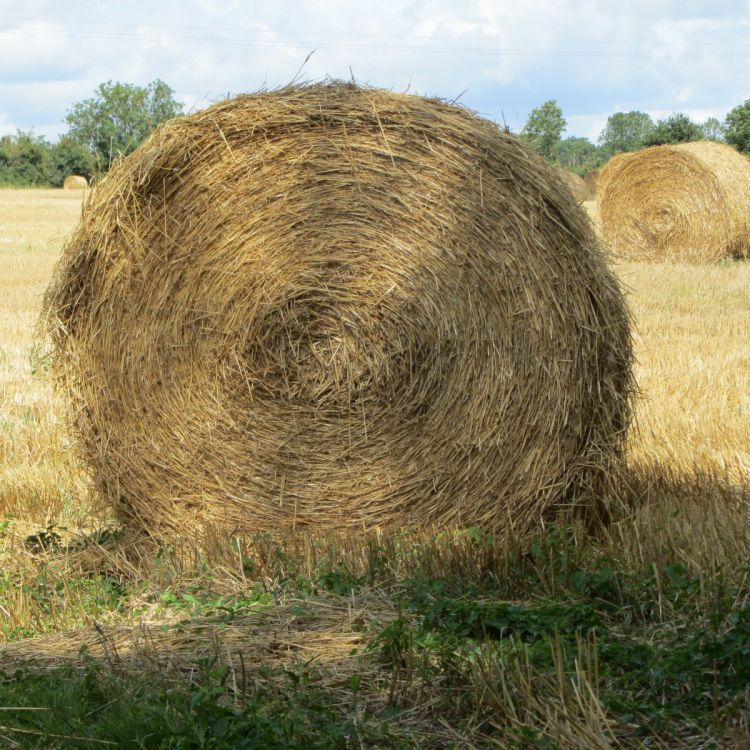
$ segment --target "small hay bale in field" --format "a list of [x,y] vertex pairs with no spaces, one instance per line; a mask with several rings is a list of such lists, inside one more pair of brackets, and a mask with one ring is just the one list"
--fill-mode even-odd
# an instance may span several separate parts
[[547,166],[518,140],[463,108],[428,99],[342,84],[320,84],[239,97],[167,123],[99,183],[64,254],[45,300],[59,381],[71,397],[71,422],[98,489],[114,506],[123,522],[162,538],[198,534],[202,524],[269,530],[480,525],[528,530],[554,505],[573,501],[619,454],[630,414],[631,352],[628,316],[618,284],[608,268],[583,212]]
[[572,172],[564,170],[560,170],[558,171],[569,188],[573,196],[578,203],[581,203],[588,199],[588,189],[582,177]]
[[593,170],[585,175],[584,180],[587,191],[587,200],[596,200],[597,194],[597,184],[600,173],[600,170]]
[[85,177],[77,175],[71,175],[64,178],[63,188],[67,190],[78,190],[88,188],[88,182]]
[[750,162],[729,146],[713,142],[703,141],[672,146],[659,146],[616,157],[605,166],[599,179],[598,196],[603,234],[615,255],[631,260],[668,260],[694,262],[709,262],[728,257],[747,256],[750,252]]

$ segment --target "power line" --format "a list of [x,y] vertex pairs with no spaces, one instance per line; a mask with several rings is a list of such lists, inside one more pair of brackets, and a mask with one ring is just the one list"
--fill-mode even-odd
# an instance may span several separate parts
[[[427,37],[414,34],[406,35],[332,31],[301,31],[285,29],[260,28],[252,26],[217,26],[170,24],[168,28],[175,29],[245,33],[246,32],[292,36],[309,36],[313,34],[317,37],[348,37],[382,39],[395,39],[417,41],[458,41],[470,43],[483,42],[578,45],[623,46],[635,47],[640,46],[648,46],[650,42],[583,39],[544,40],[536,38],[505,38],[498,36],[486,35],[478,37],[431,35]],[[97,21],[89,19],[76,20],[64,19],[47,19],[0,15],[0,21],[6,21],[26,23],[51,23],[63,25],[79,25],[163,30],[165,25],[155,25],[110,21]],[[750,48],[750,43],[731,42],[690,43],[690,47],[714,47],[718,48],[735,47]],[[683,43],[661,44],[661,46],[681,48]],[[725,28],[737,29],[736,25]]]
[[[563,58],[599,58],[654,59],[676,55],[683,59],[736,59],[750,56],[750,43],[727,44],[714,43],[652,46],[645,42],[613,42],[558,40],[537,40],[449,37],[423,37],[332,32],[278,32],[270,30],[246,29],[256,34],[262,34],[264,38],[243,38],[196,35],[167,35],[149,31],[155,29],[163,32],[163,27],[121,23],[103,24],[92,21],[75,21],[75,25],[117,26],[134,31],[87,30],[71,28],[12,28],[0,29],[0,34],[59,36],[78,38],[135,40],[146,43],[200,44],[241,47],[310,48],[337,50],[352,49],[363,51],[433,52],[442,54],[508,56],[545,56]],[[411,44],[321,42],[320,37],[411,40]],[[437,40],[449,40],[464,44],[471,41],[491,46],[424,46]],[[0,16],[0,20],[40,24],[63,23],[38,19],[22,19],[18,17]],[[268,35],[280,33],[287,35],[305,35],[305,40],[267,39]],[[588,49],[568,49],[555,46],[587,45]],[[712,52],[713,48],[724,50],[731,47],[738,48],[737,52]],[[172,29],[207,29],[194,26],[171,26]],[[213,31],[228,30],[224,27],[213,27]],[[520,46],[527,44],[536,45],[532,47]]]
[[705,60],[710,59],[745,59],[750,57],[750,50],[744,52],[716,54],[702,52],[682,53],[675,49],[655,48],[650,51],[632,52],[609,50],[565,50],[549,48],[490,47],[430,47],[418,45],[374,45],[321,43],[313,39],[298,42],[292,41],[179,36],[73,31],[46,29],[39,30],[9,29],[0,29],[0,35],[7,34],[26,36],[56,36],[68,38],[112,39],[133,40],[145,43],[199,44],[238,47],[265,47],[282,48],[374,51],[425,52],[466,55],[519,56],[547,56],[561,58],[594,58],[655,59],[672,55],[685,59]]

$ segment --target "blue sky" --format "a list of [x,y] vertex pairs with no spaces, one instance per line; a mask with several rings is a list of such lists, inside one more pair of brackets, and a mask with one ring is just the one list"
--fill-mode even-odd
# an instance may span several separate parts
[[656,118],[681,110],[700,122],[709,116],[723,117],[729,109],[750,98],[750,0],[699,2],[691,0],[575,0],[371,0],[367,2],[323,0],[277,0],[250,2],[212,0],[89,2],[0,0],[0,134],[28,128],[53,140],[66,129],[64,118],[71,103],[91,96],[97,84],[110,79],[145,84],[158,77],[170,84],[189,110],[200,108],[227,95],[281,85],[293,79],[310,53],[300,75],[305,79],[350,78],[391,89],[455,98],[488,117],[519,131],[532,107],[556,98],[568,122],[567,134],[596,138],[611,112],[641,109]]

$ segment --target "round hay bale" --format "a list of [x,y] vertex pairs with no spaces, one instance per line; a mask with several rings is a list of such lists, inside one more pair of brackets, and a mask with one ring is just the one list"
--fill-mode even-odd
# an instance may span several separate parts
[[428,99],[342,84],[319,84],[239,97],[165,124],[97,186],[65,251],[45,301],[57,376],[71,398],[70,420],[99,492],[115,507],[122,522],[162,538],[196,533],[206,523],[247,530],[328,529],[473,525],[528,530],[555,504],[573,502],[619,455],[630,414],[631,350],[628,313],[585,216],[549,168],[517,139],[463,108]]
[[629,159],[632,154],[631,152],[625,152],[612,156],[599,172],[599,176],[597,179],[597,204],[601,200],[602,186],[605,184],[602,180],[602,175],[606,170],[608,175],[607,182],[613,181],[615,173],[619,166]]
[[581,203],[588,199],[588,189],[582,177],[572,172],[564,170],[560,170],[558,171],[569,188],[575,200],[579,203]]
[[626,259],[707,262],[729,257],[747,256],[750,251],[750,162],[729,146],[714,142],[702,141],[672,146],[659,146],[616,157],[604,167],[599,179],[598,196],[603,233],[613,253]]
[[88,188],[88,182],[85,177],[77,175],[71,175],[64,178],[63,188],[67,190],[78,190]]
[[587,191],[587,196],[586,200],[596,200],[597,194],[597,184],[600,173],[600,170],[593,170],[585,175],[584,180]]

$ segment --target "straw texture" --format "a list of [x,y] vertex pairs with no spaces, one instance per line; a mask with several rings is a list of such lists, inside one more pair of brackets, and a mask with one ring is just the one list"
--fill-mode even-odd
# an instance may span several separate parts
[[571,192],[575,200],[579,203],[581,203],[588,199],[589,190],[583,178],[577,174],[566,170],[558,170]]
[[587,190],[587,200],[596,200],[597,196],[597,184],[601,170],[597,169],[587,173],[583,179]]
[[77,175],[70,175],[65,178],[63,184],[63,188],[67,190],[70,189],[84,189],[88,187],[88,182],[85,177]]
[[58,381],[70,396],[72,429],[99,491],[126,524],[160,537],[198,533],[206,523],[251,530],[483,524],[496,529],[533,526],[552,505],[572,500],[605,471],[620,452],[630,414],[631,346],[627,310],[584,214],[548,167],[518,140],[462,108],[418,97],[334,83],[289,88],[229,100],[163,126],[98,185],[61,260],[46,299],[46,323],[52,336]]
[[632,260],[666,260],[696,262],[711,262],[727,257],[741,257],[750,254],[750,161],[728,146],[714,142],[703,141],[672,146],[659,146],[616,157],[605,166],[599,178],[598,194],[602,231],[614,254]]

